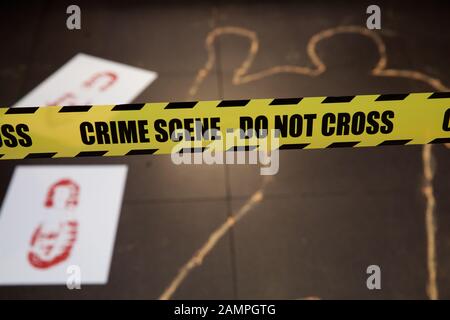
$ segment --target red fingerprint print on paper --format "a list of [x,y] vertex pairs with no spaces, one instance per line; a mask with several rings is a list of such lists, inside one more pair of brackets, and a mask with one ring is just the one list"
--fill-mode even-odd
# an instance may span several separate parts
[[70,179],[61,179],[52,185],[48,190],[44,205],[46,212],[46,219],[38,225],[32,235],[28,257],[28,261],[33,267],[41,269],[46,269],[56,265],[64,261],[68,258],[77,239],[78,223],[75,216],[75,209],[77,208],[79,196],[79,185]]

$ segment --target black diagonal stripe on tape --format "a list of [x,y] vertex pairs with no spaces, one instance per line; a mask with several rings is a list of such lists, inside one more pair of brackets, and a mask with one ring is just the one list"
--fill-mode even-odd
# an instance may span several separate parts
[[299,103],[303,98],[279,98],[277,99],[273,99],[271,103],[268,105],[295,105]]
[[52,152],[48,153],[30,153],[24,158],[26,159],[30,159],[47,158],[52,158],[55,154],[56,156],[57,152]]
[[323,103],[347,103],[352,101],[354,97],[355,96],[338,96],[340,97],[328,96],[330,97],[326,97],[322,102]]
[[78,157],[84,157],[97,156],[101,156],[105,155],[108,151],[82,151],[75,156]]
[[203,152],[208,148],[206,147],[192,147],[190,148],[182,148],[179,152],[180,154],[187,153],[199,153]]
[[450,98],[450,92],[436,92],[432,94],[427,98],[430,99],[435,99],[446,98]]
[[5,154],[0,154],[0,158],[2,158],[4,155]]
[[144,106],[146,104],[142,103],[140,104],[123,104],[115,105],[112,109],[112,111],[132,111],[141,110]]
[[252,151],[258,148],[259,145],[255,145],[253,146],[234,146],[227,150],[227,152],[228,152],[235,151],[233,152],[242,151]]
[[40,107],[9,107],[5,114],[32,114],[36,112],[39,108]]
[[158,149],[137,149],[133,150],[131,150],[125,155],[146,155],[155,153]]
[[302,144],[284,144],[279,147],[280,150],[284,150],[299,149],[304,149],[307,145],[308,147],[309,143],[306,143]]
[[251,100],[223,100],[216,106],[219,107],[242,107],[247,105],[250,101]]
[[413,140],[411,139],[406,139],[402,140],[388,140],[381,142],[383,143],[378,144],[378,146],[382,146],[399,145],[404,145]]
[[434,144],[445,143],[450,143],[450,138],[437,138],[429,142],[430,143]]
[[196,101],[192,102],[171,102],[166,105],[165,109],[183,109],[194,108],[197,103]]
[[380,94],[375,101],[393,101],[404,100],[410,94]]
[[354,141],[350,142],[339,142],[331,143],[331,144],[326,147],[328,148],[332,148],[349,147],[354,147],[356,145],[360,143],[360,141]]
[[60,113],[73,112],[86,112],[90,110],[92,106],[90,105],[79,105],[77,106],[63,106],[59,111]]

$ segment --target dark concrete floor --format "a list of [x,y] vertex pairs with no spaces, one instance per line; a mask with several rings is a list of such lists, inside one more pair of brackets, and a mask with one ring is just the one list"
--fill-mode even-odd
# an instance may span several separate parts
[[[136,102],[193,99],[225,99],[435,91],[428,83],[406,78],[373,77],[370,72],[380,57],[374,42],[358,33],[338,34],[319,43],[316,48],[328,71],[317,77],[288,73],[278,74],[242,84],[232,83],[233,73],[247,57],[250,42],[244,36],[225,34],[217,37],[213,44],[216,60],[213,68],[192,98],[188,92],[198,72],[208,58],[204,43],[208,33],[217,28],[233,26],[256,32],[260,47],[247,73],[252,74],[274,66],[287,64],[313,67],[306,50],[310,38],[323,30],[350,25],[365,27],[365,11],[370,2],[329,3],[269,2],[259,1],[244,3],[226,1],[151,3],[129,1],[122,3],[102,4],[82,1],[82,30],[69,32],[65,26],[67,4],[60,1],[44,1],[2,6],[0,10],[0,35],[6,45],[0,52],[0,100],[3,105],[14,103],[79,51],[158,72],[159,78],[139,96]],[[425,225],[425,199],[421,192],[423,177],[421,146],[400,147],[298,151],[286,151],[281,154],[280,171],[265,188],[265,197],[217,245],[198,268],[192,271],[172,297],[182,299],[292,299],[315,296],[325,299],[341,298],[390,299],[427,299],[427,253]],[[88,164],[123,163],[130,167],[108,285],[104,286],[84,286],[82,290],[69,291],[64,287],[0,287],[0,298],[158,298],[180,269],[226,218],[239,210],[263,182],[257,166],[174,166],[168,156],[136,156],[131,158],[0,161],[0,196],[4,195],[14,168],[18,164]],[[441,80],[444,85],[450,86],[450,36],[448,32],[449,6],[441,2],[427,1],[426,5],[378,2],[382,10],[382,30],[378,32],[387,46],[388,68],[415,70]],[[450,150],[439,144],[433,147],[436,169],[434,184],[436,197],[438,285],[440,299],[450,299],[450,165]],[[382,291],[369,291],[366,287],[366,267],[373,263],[382,268]]]

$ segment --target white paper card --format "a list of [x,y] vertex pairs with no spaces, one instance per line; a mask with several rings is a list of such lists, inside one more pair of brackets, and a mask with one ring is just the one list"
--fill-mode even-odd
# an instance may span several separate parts
[[0,212],[0,284],[5,285],[40,284],[67,284],[70,276],[75,281],[79,271],[81,284],[104,284],[108,281],[109,270],[128,167],[124,165],[86,166],[18,166],[15,170]]
[[79,105],[106,104],[121,104],[130,102],[157,78],[157,73],[96,57],[85,54],[79,53],[14,105],[17,106]]

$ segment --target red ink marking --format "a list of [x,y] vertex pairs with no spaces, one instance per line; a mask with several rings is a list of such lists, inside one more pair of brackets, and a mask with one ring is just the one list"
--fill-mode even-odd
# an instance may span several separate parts
[[46,104],[51,106],[62,105],[76,105],[77,103],[77,99],[74,93],[69,92],[64,94],[61,97],[52,102]]
[[70,194],[65,203],[65,207],[68,209],[74,207],[78,204],[79,188],[77,184],[72,181],[68,179],[63,179],[52,185],[49,189],[45,203],[45,207],[50,208],[54,207],[54,199],[55,193],[58,188],[68,188],[70,192]]
[[[47,269],[64,261],[69,257],[77,238],[78,222],[71,216],[66,215],[65,213],[72,213],[78,204],[79,192],[79,185],[69,179],[61,179],[49,188],[44,205],[47,210],[58,210],[61,212],[56,212],[56,217],[52,217],[57,221],[49,219],[38,225],[31,238],[30,247],[28,254],[28,260],[32,266],[41,269]],[[65,190],[69,192],[68,196],[62,201],[55,196],[59,190],[63,191]],[[49,214],[55,214],[50,211]]]
[[104,91],[114,84],[117,81],[118,77],[116,73],[107,71],[105,72],[99,72],[97,73],[83,84],[86,87],[92,87],[99,79],[104,78],[108,78],[109,80],[104,85],[99,87],[100,91]]

